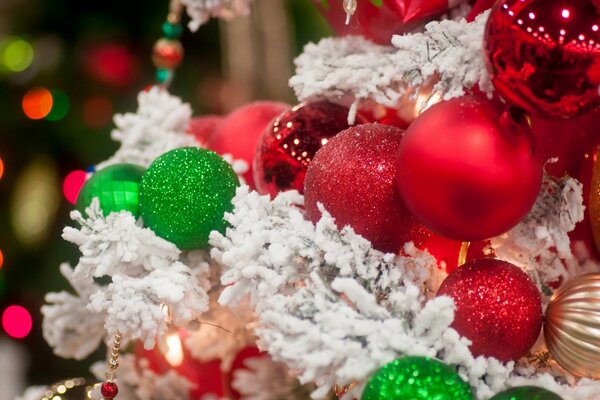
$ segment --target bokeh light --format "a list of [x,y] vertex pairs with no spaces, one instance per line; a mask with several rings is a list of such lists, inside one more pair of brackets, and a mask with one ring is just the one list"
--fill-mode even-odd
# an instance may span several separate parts
[[28,91],[23,98],[22,105],[23,110],[27,117],[34,120],[42,119],[50,113],[53,105],[53,100],[51,92],[47,89],[42,87],[38,87]]
[[32,63],[34,56],[34,51],[31,45],[23,39],[18,37],[9,37],[0,44],[0,58],[3,69],[13,72],[21,72],[27,69]]
[[87,179],[87,175],[86,171],[80,170],[76,170],[69,173],[65,178],[63,182],[63,193],[68,202],[74,205],[76,202],[80,191]]
[[1,157],[0,160],[0,180],[3,176],[4,172],[4,163]]
[[3,267],[4,257],[2,250],[0,248],[0,270]]
[[69,110],[70,104],[68,96],[63,91],[56,89],[51,90],[52,102],[52,107],[50,111],[45,118],[50,121],[58,121],[65,117]]
[[32,318],[28,310],[21,306],[13,305],[6,308],[2,316],[2,326],[6,333],[11,337],[18,339],[25,338],[30,332],[32,328]]
[[93,97],[86,100],[83,105],[83,118],[84,122],[88,127],[98,129],[107,125],[111,120],[113,113],[113,107],[111,101],[104,97]]

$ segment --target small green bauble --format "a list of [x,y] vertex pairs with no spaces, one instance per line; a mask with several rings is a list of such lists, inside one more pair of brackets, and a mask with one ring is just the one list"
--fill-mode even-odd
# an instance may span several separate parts
[[421,357],[409,356],[394,361],[380,368],[369,380],[362,396],[362,400],[472,400],[473,396],[470,387],[457,373],[454,369],[439,361],[428,357]]
[[556,394],[545,389],[537,387],[531,386],[525,386],[521,387],[512,388],[503,392],[499,393],[489,400],[562,400],[562,398]]
[[86,182],[79,193],[76,204],[77,209],[84,214],[85,209],[91,204],[93,198],[98,198],[100,206],[105,216],[112,212],[127,211],[131,212],[136,218],[139,216],[139,186],[145,169],[139,166],[130,164],[116,164],[107,167],[94,173]]
[[239,182],[237,176],[230,165],[214,152],[199,148],[190,147],[176,149],[161,155],[152,163],[142,178],[140,193],[140,210],[145,226],[149,227],[159,236],[174,243],[182,250],[198,249],[208,246],[209,233],[214,230],[224,233],[227,224],[224,218],[224,214],[233,210],[232,200]]

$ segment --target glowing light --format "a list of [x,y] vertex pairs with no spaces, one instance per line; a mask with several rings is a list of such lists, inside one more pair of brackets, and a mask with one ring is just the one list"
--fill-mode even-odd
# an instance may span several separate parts
[[31,65],[34,55],[33,47],[26,41],[20,38],[11,37],[4,41],[0,46],[0,58],[4,67],[11,72],[20,72],[26,70]]
[[3,265],[4,257],[2,252],[0,249],[0,269],[1,269]]
[[3,176],[4,170],[4,164],[2,159],[0,157],[0,180]]
[[65,178],[63,182],[63,193],[68,202],[74,205],[76,202],[80,191],[87,179],[87,175],[86,171],[80,170],[76,170],[69,173]]
[[184,355],[181,340],[178,333],[176,332],[169,334],[166,338],[167,350],[164,355],[166,360],[172,367],[176,367],[180,366],[183,362]]
[[563,9],[561,13],[561,14],[563,18],[568,19],[570,16],[570,11],[567,9]]
[[109,123],[112,117],[113,111],[113,107],[109,100],[103,97],[94,97],[86,100],[83,105],[83,120],[88,127],[97,129],[103,127]]
[[563,36],[566,34],[566,31],[563,29],[560,30],[560,35]]
[[534,13],[532,12],[531,11],[528,15],[530,19],[534,20],[536,17]]
[[42,119],[50,113],[53,105],[53,101],[52,94],[46,88],[38,87],[28,91],[23,98],[22,105],[23,110],[27,117],[34,120]]
[[592,28],[593,31],[597,32],[599,30],[599,26],[597,25],[593,25]]
[[63,92],[54,88],[51,92],[53,103],[51,110],[45,118],[50,121],[56,121],[60,120],[66,116],[69,110],[70,105],[68,96]]
[[585,40],[585,35],[581,34],[580,34],[578,38],[580,38],[578,39],[582,41]]
[[2,316],[2,325],[6,333],[11,337],[18,339],[24,338],[30,333],[32,326],[32,319],[30,313],[23,307],[15,305],[6,308]]

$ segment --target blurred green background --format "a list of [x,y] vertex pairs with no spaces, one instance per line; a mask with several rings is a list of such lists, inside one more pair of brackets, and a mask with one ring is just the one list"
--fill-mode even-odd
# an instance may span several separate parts
[[[64,378],[87,375],[90,363],[104,357],[102,351],[85,362],[63,360],[55,356],[42,338],[40,309],[45,293],[69,288],[57,269],[62,261],[77,262],[78,250],[62,240],[60,236],[71,208],[63,193],[63,180],[73,170],[84,170],[112,154],[118,146],[110,139],[113,112],[136,111],[136,93],[153,83],[154,68],[150,60],[153,44],[161,35],[160,29],[168,10],[168,0],[125,1],[1,0],[0,5],[0,175],[0,250],[2,254],[2,266],[0,270],[0,312],[12,305],[21,305],[32,315],[33,325],[31,332],[23,339],[9,338],[4,329],[0,329],[0,337],[23,345],[29,355],[28,384],[48,384]],[[230,22],[212,21],[194,33],[186,31],[182,38],[186,56],[171,88],[172,92],[191,104],[195,114],[222,114],[252,99],[273,99],[296,102],[285,83],[293,71],[292,61],[306,43],[330,35],[324,21],[314,8],[310,0],[257,0],[251,16]],[[260,73],[264,65],[277,66],[274,74]],[[50,95],[53,99],[51,112],[43,111]]]

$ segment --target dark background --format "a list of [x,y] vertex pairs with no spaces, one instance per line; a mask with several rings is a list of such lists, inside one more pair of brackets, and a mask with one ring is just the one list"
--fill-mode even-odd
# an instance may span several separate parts
[[[76,263],[78,250],[60,238],[62,227],[69,223],[68,214],[71,207],[62,193],[62,181],[70,171],[87,168],[111,155],[118,148],[110,138],[113,112],[136,111],[136,93],[153,83],[154,69],[150,59],[153,44],[161,35],[160,29],[168,10],[168,0],[129,1],[125,0],[84,1],[46,0],[0,0],[0,157],[5,168],[0,181],[0,249],[4,259],[0,273],[0,312],[10,305],[23,305],[33,316],[33,329],[27,337],[19,341],[27,348],[30,357],[29,384],[47,384],[69,377],[88,375],[88,366],[105,355],[102,351],[85,362],[63,360],[55,356],[42,338],[40,309],[45,293],[69,288],[57,269],[62,261]],[[181,40],[186,50],[186,56],[171,88],[172,92],[191,104],[195,114],[223,114],[241,103],[257,98],[273,98],[295,103],[290,91],[270,92],[263,77],[249,82],[234,81],[236,65],[227,65],[227,54],[222,50],[226,23],[213,20],[194,34],[186,30]],[[304,43],[331,34],[309,0],[276,0],[282,3],[287,19],[284,24],[289,71],[292,71],[292,58],[301,51]],[[69,105],[67,114],[55,121],[46,119],[32,120],[23,113],[22,101],[25,94],[35,86],[65,92]],[[23,71],[12,71],[6,67],[2,48],[20,38],[30,44],[34,54],[32,64]],[[260,33],[261,24],[272,23],[252,16],[246,22],[250,29]],[[0,328],[0,338],[9,338]],[[270,49],[262,48],[263,55]]]

